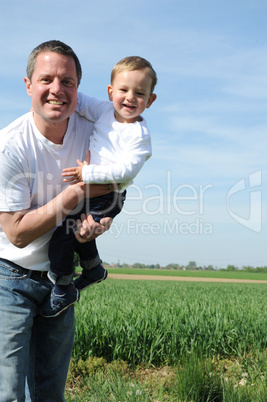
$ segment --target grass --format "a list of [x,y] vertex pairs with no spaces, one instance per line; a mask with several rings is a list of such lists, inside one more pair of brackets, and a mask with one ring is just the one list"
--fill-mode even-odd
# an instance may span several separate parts
[[160,269],[162,270],[152,269],[144,269],[122,268],[112,268],[108,267],[108,271],[113,274],[145,275],[166,276],[188,277],[205,278],[233,279],[256,280],[263,280],[267,281],[267,273],[248,272],[240,270],[241,271],[194,271],[184,270],[186,271],[178,270],[168,270]]
[[236,284],[108,280],[81,293],[81,300],[76,306],[76,329],[73,356],[68,385],[68,400],[101,401],[130,401],[134,400],[147,401],[205,401],[209,400],[226,401],[263,401],[266,394],[266,346],[267,342],[266,301],[266,284]]
[[91,355],[105,358],[109,361],[120,359],[137,364],[147,363],[157,365],[164,363],[175,365],[182,355],[194,352],[209,356],[214,354],[239,355],[247,351],[251,348],[262,349],[266,344],[267,331],[266,312],[266,285],[238,284],[169,282],[147,281],[107,280],[106,282],[87,291],[82,294],[82,302],[76,306],[76,340],[74,346],[74,357],[87,357]]
[[125,361],[115,361],[109,364],[102,358],[89,357],[86,361],[81,360],[75,364],[72,360],[67,385],[67,401],[93,401],[97,402],[116,401],[182,401],[196,401],[257,402],[265,402],[267,385],[266,380],[266,354],[257,359],[221,359],[217,357],[201,359],[193,354],[182,360],[178,366],[172,367],[167,366],[158,368],[151,368],[138,367],[134,369],[129,367]]

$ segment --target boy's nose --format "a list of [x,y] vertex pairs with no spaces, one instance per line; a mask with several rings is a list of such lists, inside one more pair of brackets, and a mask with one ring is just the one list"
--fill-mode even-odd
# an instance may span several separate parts
[[127,92],[127,100],[131,102],[133,102],[135,99],[134,93],[129,92],[128,94]]

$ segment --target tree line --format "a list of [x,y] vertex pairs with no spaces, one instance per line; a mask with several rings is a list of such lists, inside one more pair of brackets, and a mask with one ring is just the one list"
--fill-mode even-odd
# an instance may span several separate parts
[[221,271],[236,271],[257,272],[261,273],[266,272],[267,274],[267,266],[259,267],[247,266],[243,266],[240,268],[234,265],[229,265],[225,268],[219,267],[215,267],[211,265],[198,266],[195,261],[191,261],[186,265],[182,265],[175,263],[171,263],[164,266],[157,264],[146,264],[137,262],[131,265],[124,263],[120,263],[119,261],[116,263],[110,264],[104,261],[104,265],[109,266],[120,268],[146,269],[155,269],[178,270],[192,270]]

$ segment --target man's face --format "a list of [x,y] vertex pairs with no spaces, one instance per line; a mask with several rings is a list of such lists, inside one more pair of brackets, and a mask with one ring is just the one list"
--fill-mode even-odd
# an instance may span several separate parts
[[67,120],[74,112],[77,106],[77,93],[78,81],[75,63],[74,59],[70,56],[63,55],[53,52],[42,52],[37,57],[36,64],[31,81],[25,77],[25,82],[28,94],[32,99],[32,105],[34,112],[34,119],[39,130],[45,125],[49,125],[66,124]]

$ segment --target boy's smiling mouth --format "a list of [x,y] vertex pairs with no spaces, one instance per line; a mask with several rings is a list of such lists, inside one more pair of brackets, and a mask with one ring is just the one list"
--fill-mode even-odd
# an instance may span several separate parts
[[124,107],[134,110],[136,107],[136,106],[125,104],[123,104]]

